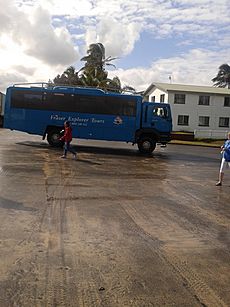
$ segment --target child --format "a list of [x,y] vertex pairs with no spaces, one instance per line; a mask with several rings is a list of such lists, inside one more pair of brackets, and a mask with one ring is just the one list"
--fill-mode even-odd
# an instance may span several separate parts
[[65,121],[64,124],[64,134],[60,139],[60,140],[65,142],[64,145],[64,151],[62,156],[61,157],[61,158],[65,158],[67,157],[67,153],[68,151],[72,153],[75,160],[76,158],[76,152],[72,149],[71,148],[70,144],[72,140],[72,128],[69,121]]
[[223,156],[220,169],[219,176],[219,180],[216,184],[216,186],[221,186],[222,184],[223,179],[224,175],[224,170],[228,165],[230,168],[230,131],[228,134],[228,138],[224,144],[225,145],[221,146],[221,152],[223,155]]

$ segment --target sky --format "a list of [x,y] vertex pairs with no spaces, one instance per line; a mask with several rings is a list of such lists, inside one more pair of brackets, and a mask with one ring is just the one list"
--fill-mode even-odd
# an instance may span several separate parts
[[85,55],[90,44],[100,42],[105,46],[106,56],[116,57],[115,68],[106,67],[110,78],[118,75],[123,86],[128,85],[133,87],[138,91],[145,90],[151,83],[158,82],[204,85],[213,86],[211,79],[217,75],[219,65],[226,63],[230,65],[230,0],[108,0],[0,0],[0,91],[5,92],[7,87],[15,83],[34,82],[46,82],[53,79],[71,65],[78,70],[85,64],[80,59]]

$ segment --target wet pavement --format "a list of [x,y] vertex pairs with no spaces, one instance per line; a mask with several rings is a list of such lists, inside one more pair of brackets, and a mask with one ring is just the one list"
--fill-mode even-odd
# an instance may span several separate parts
[[41,137],[0,129],[1,142],[0,147],[0,233],[0,306],[162,306],[230,306],[230,169],[226,174],[223,187],[215,187],[220,163],[220,149],[175,145],[170,145],[165,148],[158,147],[151,156],[146,157],[139,154],[136,148],[128,144],[90,141],[74,141],[74,147],[78,152],[78,160],[73,160],[70,153],[67,160],[60,159],[61,150],[50,148]]

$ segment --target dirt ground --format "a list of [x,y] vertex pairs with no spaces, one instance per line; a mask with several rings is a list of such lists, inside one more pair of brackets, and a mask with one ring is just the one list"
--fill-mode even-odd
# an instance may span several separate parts
[[77,142],[78,159],[74,161],[70,154],[66,160],[60,159],[61,151],[52,149],[40,138],[21,133],[0,129],[0,233],[0,306],[125,306],[230,306],[230,169],[226,174],[224,185],[220,187],[215,187],[220,161],[219,149],[174,145],[163,148],[158,147],[151,157],[141,156],[136,149],[128,145],[109,143]]

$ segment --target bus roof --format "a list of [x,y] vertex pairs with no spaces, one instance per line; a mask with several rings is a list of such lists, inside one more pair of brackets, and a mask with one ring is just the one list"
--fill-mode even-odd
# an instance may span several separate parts
[[129,92],[131,93],[120,93],[112,91],[100,89],[100,88],[85,86],[64,85],[55,85],[50,83],[44,82],[38,82],[34,83],[18,83],[14,84],[8,88],[27,88],[32,90],[33,89],[39,89],[63,91],[69,91],[73,93],[87,91],[88,93],[95,94],[115,95],[132,96],[142,96],[140,95],[135,93]]

